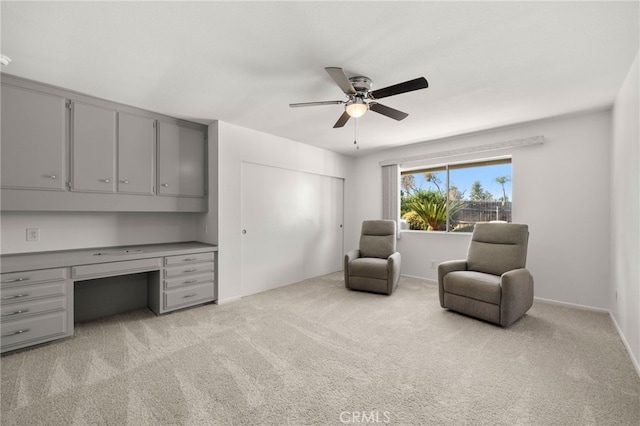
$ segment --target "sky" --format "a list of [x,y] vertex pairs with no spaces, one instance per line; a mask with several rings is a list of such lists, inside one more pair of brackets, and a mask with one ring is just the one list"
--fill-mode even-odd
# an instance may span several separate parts
[[[495,200],[502,197],[502,184],[495,182],[495,178],[501,176],[509,177],[509,181],[505,184],[505,188],[508,200],[512,200],[511,164],[501,164],[496,165],[468,168],[451,170],[450,175],[451,181],[450,185],[457,187],[460,192],[464,192],[465,199],[469,196],[471,187],[474,182],[479,180],[483,189],[493,194]],[[430,182],[426,182],[422,174],[415,175],[415,183],[417,188],[428,190],[437,188]],[[446,184],[446,173],[443,171],[438,174],[442,182],[440,186],[443,191]]]

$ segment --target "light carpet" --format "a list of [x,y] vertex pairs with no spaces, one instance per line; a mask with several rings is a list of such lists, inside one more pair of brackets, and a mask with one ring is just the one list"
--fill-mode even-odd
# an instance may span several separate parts
[[220,305],[207,305],[157,317],[145,309],[78,325],[73,338],[2,356],[1,361],[1,425],[303,425],[380,424],[415,425],[640,425],[640,380],[608,315],[536,302],[528,314],[507,330],[439,308],[436,284],[403,276],[395,294],[387,296],[345,290],[341,273],[334,273]]

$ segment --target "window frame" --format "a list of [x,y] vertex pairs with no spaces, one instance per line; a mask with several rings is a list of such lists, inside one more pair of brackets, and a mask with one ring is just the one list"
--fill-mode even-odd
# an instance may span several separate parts
[[[510,178],[512,181],[513,171],[513,159],[512,155],[494,157],[469,160],[453,161],[406,167],[399,165],[398,169],[399,177],[399,182],[398,195],[399,193],[398,214],[399,220],[403,220],[401,212],[402,206],[402,176],[428,172],[445,172],[445,181],[446,217],[445,230],[431,230],[403,229],[399,232],[415,232],[424,233],[457,234],[467,235],[471,232],[457,232],[450,230],[450,214],[449,210],[450,204],[450,171],[462,169],[503,164],[509,164],[511,167],[511,174]],[[512,189],[511,202],[513,204],[513,191]]]

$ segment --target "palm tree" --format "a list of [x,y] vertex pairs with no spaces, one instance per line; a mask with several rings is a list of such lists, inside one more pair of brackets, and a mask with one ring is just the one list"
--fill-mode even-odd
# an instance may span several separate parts
[[507,197],[505,187],[506,182],[510,181],[511,180],[509,177],[505,176],[500,176],[495,178],[495,181],[500,184],[501,184],[503,193],[502,204],[504,205],[507,201]]

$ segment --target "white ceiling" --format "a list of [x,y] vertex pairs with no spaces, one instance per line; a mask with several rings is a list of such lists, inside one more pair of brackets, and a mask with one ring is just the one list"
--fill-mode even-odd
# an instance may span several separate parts
[[[216,119],[354,156],[397,145],[426,141],[545,117],[610,106],[639,49],[639,1],[615,2],[267,2],[1,2],[1,53],[13,59],[4,72],[173,116],[208,121]],[[430,88],[383,99],[382,103],[410,114],[400,123],[370,111],[358,123],[359,152],[354,150],[354,119],[341,129],[331,128],[344,109],[339,105],[290,109],[288,103],[345,99],[343,94],[323,69],[327,66],[342,67],[348,75],[370,76],[376,89],[423,76],[429,81]]]

